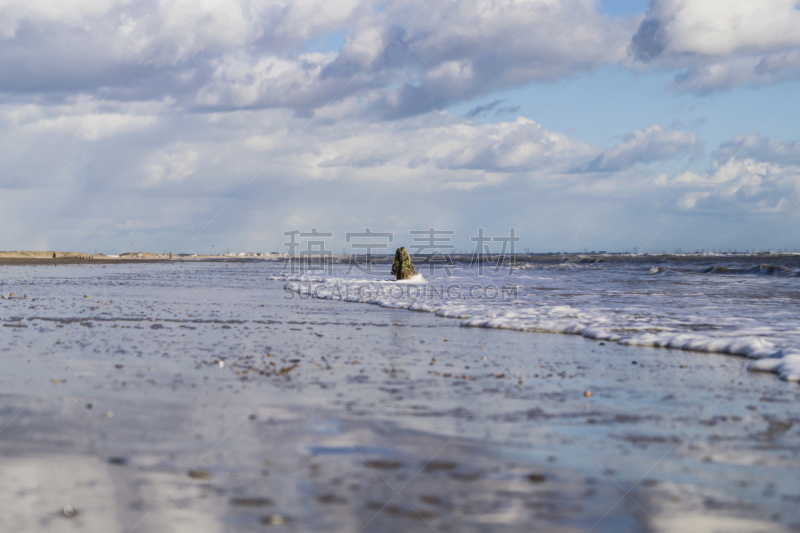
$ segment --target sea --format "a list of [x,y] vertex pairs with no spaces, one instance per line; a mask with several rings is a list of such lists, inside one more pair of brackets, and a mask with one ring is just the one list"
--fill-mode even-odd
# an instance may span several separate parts
[[279,273],[268,275],[266,279],[284,283],[284,298],[319,298],[423,312],[460,321],[461,326],[574,335],[626,345],[729,354],[751,358],[750,370],[777,373],[783,380],[800,381],[800,254],[788,253],[698,254],[550,254],[517,256],[498,261],[485,258],[462,258],[448,261],[417,259],[415,278],[398,282],[392,279],[389,263],[349,260],[333,264],[286,263]]

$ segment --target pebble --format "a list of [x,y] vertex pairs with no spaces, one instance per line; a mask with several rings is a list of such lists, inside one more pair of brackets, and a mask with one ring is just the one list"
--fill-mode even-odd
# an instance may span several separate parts
[[202,470],[191,470],[187,473],[189,477],[195,479],[208,479],[212,476],[209,472]]
[[585,390],[584,396],[586,397],[590,397],[592,396],[592,392],[587,390],[586,392]]
[[262,521],[263,524],[273,526],[281,526],[285,524],[285,520],[282,516],[277,514],[273,514],[265,517]]
[[74,514],[74,508],[70,505],[66,505],[63,509],[63,514],[68,517],[72,517]]

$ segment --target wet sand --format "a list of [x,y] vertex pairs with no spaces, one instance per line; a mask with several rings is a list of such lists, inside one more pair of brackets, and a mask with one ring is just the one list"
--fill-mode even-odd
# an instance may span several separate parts
[[589,531],[790,531],[800,529],[799,389],[769,374],[747,373],[746,358],[602,344],[579,337],[464,328],[456,321],[421,313],[318,300],[286,299],[281,283],[265,281],[274,264],[187,263],[100,266],[0,266],[0,293],[27,296],[0,300],[0,391],[0,529],[11,531]]

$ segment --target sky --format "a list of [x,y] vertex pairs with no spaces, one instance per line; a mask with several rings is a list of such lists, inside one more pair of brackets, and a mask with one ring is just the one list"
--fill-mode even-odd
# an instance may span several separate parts
[[488,237],[518,236],[517,251],[691,252],[698,250],[799,250],[800,194],[800,0],[631,0],[401,0],[397,1],[245,0],[0,0],[0,249],[99,252],[218,253],[228,251],[286,251],[287,232],[323,232],[326,249],[347,253],[366,229],[394,234],[388,248],[412,244],[411,230],[445,231],[456,251],[471,251],[480,227]]

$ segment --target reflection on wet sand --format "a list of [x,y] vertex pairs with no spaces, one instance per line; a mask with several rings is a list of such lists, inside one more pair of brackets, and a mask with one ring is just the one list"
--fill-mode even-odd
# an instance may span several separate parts
[[80,266],[42,271],[43,267],[5,267],[6,290],[28,298],[2,301],[3,324],[28,326],[0,328],[0,390],[0,530],[19,531],[441,531],[746,531],[785,531],[799,524],[797,393],[794,386],[769,375],[747,373],[742,358],[600,344],[578,337],[470,329],[432,315],[328,301],[286,301],[280,283],[266,283],[267,265],[195,264],[180,271],[164,265],[119,265],[103,269]]

